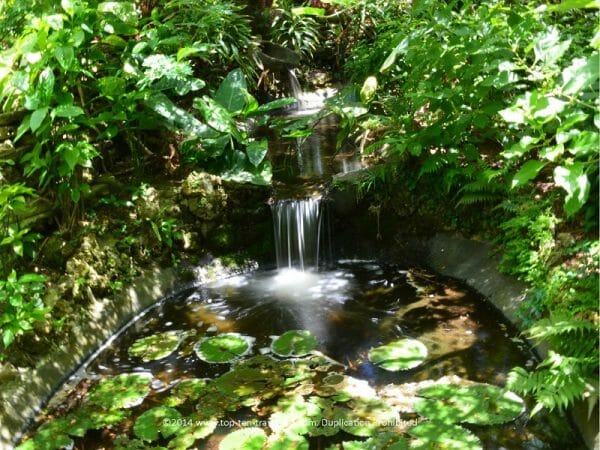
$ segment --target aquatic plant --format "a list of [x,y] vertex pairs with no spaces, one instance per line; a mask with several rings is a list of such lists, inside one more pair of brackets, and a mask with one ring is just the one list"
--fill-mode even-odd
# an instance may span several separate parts
[[422,423],[408,430],[408,433],[417,439],[410,441],[410,450],[429,450],[433,449],[456,450],[482,450],[483,448],[479,439],[468,430],[459,426],[433,421]]
[[271,349],[276,355],[287,357],[297,357],[306,355],[317,347],[319,341],[307,330],[289,330],[278,337],[274,337],[271,345]]
[[522,414],[525,408],[523,400],[513,392],[504,390],[495,386],[483,384],[476,384],[469,386],[459,386],[451,384],[441,384],[420,389],[418,395],[426,398],[416,402],[414,406],[416,411],[420,414],[438,422],[448,424],[461,422],[482,425],[499,424],[512,421]]
[[97,405],[104,408],[109,409],[131,408],[140,404],[150,391],[150,383],[153,375],[147,373],[125,373],[101,381],[90,391],[87,397],[87,402],[93,405]]
[[414,339],[400,339],[379,347],[370,350],[368,354],[368,358],[372,363],[376,364],[386,370],[391,371],[407,370],[418,366],[424,361],[428,354],[427,347],[419,341]]
[[164,437],[168,437],[174,434],[180,426],[176,421],[182,418],[181,413],[176,409],[164,406],[159,406],[150,409],[141,414],[136,421],[133,430],[136,436],[146,441],[153,441],[158,439],[159,433]]
[[254,338],[236,333],[227,333],[216,336],[204,338],[195,345],[194,349],[198,357],[202,360],[211,363],[228,363],[233,361],[250,352],[254,341]]
[[166,331],[168,332],[159,333],[154,335],[141,338],[134,342],[129,349],[129,354],[133,356],[141,358],[145,362],[161,359],[169,355],[176,350],[182,339],[183,335],[182,331]]
[[267,441],[267,437],[263,429],[254,427],[249,427],[237,430],[229,434],[223,439],[219,445],[219,450],[261,450],[266,442]]

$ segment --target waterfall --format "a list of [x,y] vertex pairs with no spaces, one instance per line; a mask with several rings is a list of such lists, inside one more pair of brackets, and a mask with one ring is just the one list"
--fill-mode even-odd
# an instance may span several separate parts
[[304,97],[302,89],[298,79],[295,73],[294,69],[289,69],[288,73],[289,73],[290,88],[293,96],[297,101],[297,109],[301,110],[303,107],[303,97]]
[[276,254],[278,268],[299,268],[303,271],[312,268],[317,268],[319,261],[319,249],[321,237],[322,219],[321,201],[317,198],[308,198],[306,199],[293,199],[277,200],[273,206],[274,231]]

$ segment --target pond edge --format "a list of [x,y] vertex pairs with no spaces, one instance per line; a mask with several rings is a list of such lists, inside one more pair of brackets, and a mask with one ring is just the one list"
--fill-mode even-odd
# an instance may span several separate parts
[[[154,267],[144,271],[131,285],[112,297],[96,299],[86,308],[87,320],[74,326],[72,335],[77,337],[77,341],[71,341],[52,351],[36,367],[20,373],[20,377],[0,393],[0,403],[3,407],[0,411],[0,450],[12,450],[27,428],[55,393],[57,389],[83,367],[105,346],[112,341],[117,333],[140,314],[153,307],[166,297],[185,287],[185,281],[181,280],[182,271],[175,268],[164,268]],[[219,258],[215,258],[194,269],[195,280],[187,285],[196,285],[256,269],[258,264],[250,261],[243,266],[230,268],[223,265]]]
[[[502,274],[499,270],[500,255],[494,255],[492,246],[489,242],[470,240],[459,236],[442,233],[437,233],[427,241],[427,263],[434,270],[442,275],[453,277],[463,281],[480,293],[498,309],[502,312],[507,319],[520,330],[527,328],[518,315],[519,307],[526,297],[528,292],[528,286],[514,277]],[[590,449],[599,450],[600,444],[598,402],[589,420],[587,416],[587,403],[580,402],[568,411],[571,420],[579,432],[586,446]],[[544,356],[548,349],[536,347],[537,352]]]

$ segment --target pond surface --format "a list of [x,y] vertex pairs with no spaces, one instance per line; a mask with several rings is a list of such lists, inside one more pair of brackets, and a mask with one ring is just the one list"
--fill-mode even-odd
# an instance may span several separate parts
[[[391,383],[397,385],[455,375],[474,381],[503,385],[511,367],[530,365],[531,355],[512,327],[481,297],[458,282],[429,273],[378,264],[374,261],[340,260],[333,268],[319,272],[302,272],[292,269],[255,272],[184,290],[159,304],[130,326],[89,365],[83,377],[72,391],[65,390],[57,396],[47,417],[61,416],[85,402],[85,392],[99,379],[123,373],[144,372],[152,375],[151,391],[142,404],[132,407],[130,419],[74,438],[74,447],[80,449],[113,448],[117,436],[133,437],[132,426],[136,418],[145,411],[162,403],[179,381],[189,378],[215,378],[229,371],[232,364],[210,364],[201,360],[193,350],[193,345],[203,337],[235,332],[256,338],[250,356],[268,352],[273,336],[292,330],[309,330],[318,341],[317,351],[345,366],[337,371],[367,382],[373,388],[379,389]],[[480,440],[484,449],[580,449],[577,438],[565,424],[542,417],[529,421],[524,413],[516,420],[503,425],[489,426],[465,425]],[[410,370],[395,372],[387,371],[368,361],[367,354],[370,349],[400,338],[416,338],[426,345],[429,354],[423,364]],[[187,331],[177,351],[161,359],[144,363],[140,357],[132,356],[128,349],[140,338],[171,330]],[[209,438],[197,440],[192,448],[218,448],[219,441],[235,427],[235,422],[223,422]],[[309,438],[310,448],[327,448],[329,444],[361,439],[341,431],[331,437],[318,436]],[[260,408],[224,412],[221,418],[235,420],[260,416]],[[182,414],[207,407],[201,400],[182,410]],[[122,445],[118,448],[156,448],[147,443],[140,447]],[[160,438],[152,445],[167,445],[170,439]]]

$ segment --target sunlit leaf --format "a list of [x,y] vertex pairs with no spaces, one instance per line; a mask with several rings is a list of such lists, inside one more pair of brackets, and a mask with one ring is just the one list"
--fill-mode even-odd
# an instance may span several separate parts
[[379,347],[370,350],[368,355],[369,361],[385,369],[390,371],[407,370],[415,367],[419,365],[424,361],[428,354],[427,347],[419,341],[414,339],[401,339]]
[[212,337],[208,337],[201,340],[193,347],[198,357],[204,361],[211,363],[227,363],[237,359],[242,356],[250,352],[255,338],[234,333],[228,333]]
[[243,428],[228,434],[219,444],[219,450],[261,450],[268,439],[265,433],[261,428],[249,427],[247,428]]
[[530,160],[525,162],[518,172],[514,175],[511,184],[511,188],[516,188],[524,185],[528,182],[536,177],[539,171],[547,164],[543,162],[538,160]]
[[176,409],[164,406],[159,406],[150,409],[141,414],[137,419],[133,428],[134,433],[137,437],[147,441],[153,441],[158,439],[159,433],[164,437],[168,437],[172,435],[178,430],[180,426],[176,421],[182,418],[181,414]]

